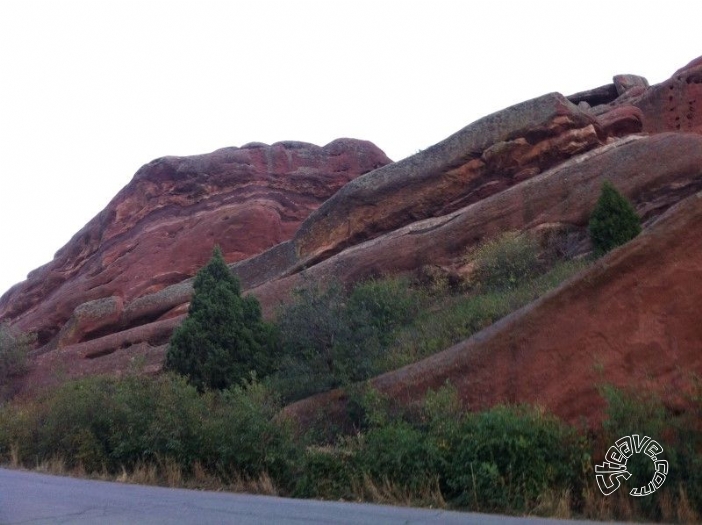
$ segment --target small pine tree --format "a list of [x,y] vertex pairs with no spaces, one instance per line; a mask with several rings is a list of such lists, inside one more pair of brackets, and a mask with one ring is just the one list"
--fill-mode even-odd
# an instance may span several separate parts
[[220,250],[217,246],[210,261],[198,273],[194,282],[194,293],[190,304],[188,317],[173,333],[166,357],[165,368],[187,377],[188,381],[201,391],[208,389],[225,389],[234,384],[242,385],[249,379],[252,371],[260,378],[272,372],[274,364],[272,352],[274,343],[272,327],[263,321],[259,302],[254,296],[241,297],[240,283],[227,266]]
[[607,180],[602,187],[601,193],[589,222],[589,232],[596,255],[602,255],[616,247],[624,244],[638,235],[641,231],[640,220],[635,210],[629,201],[617,191],[615,187]]

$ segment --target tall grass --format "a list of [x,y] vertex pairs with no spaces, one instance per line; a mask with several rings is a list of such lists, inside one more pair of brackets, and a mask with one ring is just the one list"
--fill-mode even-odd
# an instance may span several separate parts
[[395,332],[394,341],[386,351],[384,360],[378,371],[392,370],[417,361],[444,349],[460,341],[485,328],[501,318],[531,302],[587,267],[587,261],[564,261],[558,263],[542,275],[534,276],[512,286],[497,288],[483,288],[483,292],[462,294],[458,296],[448,294],[436,297],[424,307],[411,324],[407,324]]

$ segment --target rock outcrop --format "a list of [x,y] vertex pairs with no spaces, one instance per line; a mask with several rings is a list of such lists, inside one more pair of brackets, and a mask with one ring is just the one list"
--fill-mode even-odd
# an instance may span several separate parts
[[285,142],[272,145],[256,144],[222,149],[209,154],[190,157],[169,157],[158,159],[142,167],[127,186],[92,220],[59,251],[52,262],[30,273],[26,281],[15,286],[0,299],[0,319],[10,319],[19,329],[36,331],[41,345],[64,346],[154,320],[140,316],[138,297],[151,295],[192,276],[208,259],[214,244],[219,244],[229,262],[245,259],[290,238],[309,214],[341,187],[358,176],[391,162],[380,149],[365,141],[341,139],[322,147],[304,143]]
[[449,267],[477,243],[506,231],[555,229],[585,232],[590,215],[604,181],[609,180],[634,203],[645,224],[681,200],[702,190],[702,134],[665,133],[660,135],[627,137],[579,156],[529,180],[447,215],[412,223],[375,239],[354,246],[300,273],[267,282],[251,290],[259,299],[269,314],[297,288],[306,282],[327,283],[334,281],[350,283],[373,276],[411,272],[428,263]]
[[633,75],[618,75],[614,77],[613,83],[567,97],[571,102],[596,116],[605,129],[620,134],[625,131],[620,129],[632,130],[636,128],[646,133],[655,133],[674,131],[702,133],[702,56],[674,73],[671,78],[658,85],[650,86],[644,78]]
[[[8,319],[22,329],[38,331],[41,345],[28,384],[45,383],[50,371],[62,367],[68,371],[63,377],[97,373],[138,359],[157,372],[169,335],[185,316],[192,291],[190,277],[205,262],[215,241],[220,244],[245,290],[258,296],[269,316],[303,279],[353,281],[373,275],[413,271],[426,264],[450,266],[474,244],[508,230],[572,229],[582,234],[603,180],[610,180],[634,202],[646,225],[656,224],[647,237],[679,235],[660,225],[671,224],[669,208],[702,190],[702,117],[695,107],[702,96],[702,58],[677,71],[670,80],[653,86],[637,75],[616,75],[612,83],[566,97],[554,92],[511,107],[474,122],[437,145],[394,164],[368,142],[341,140],[321,148],[295,143],[223,149],[208,156],[160,159],[142,168],[131,183],[46,266],[30,274],[30,278],[0,299],[0,318]],[[559,400],[545,402],[565,418],[572,414]],[[388,382],[411,389],[411,379]],[[612,282],[625,277],[619,269],[612,274]],[[386,391],[400,395],[393,385]],[[655,222],[665,212],[668,219]]]
[[[693,374],[702,375],[702,328],[697,309],[702,297],[702,236],[696,234],[702,227],[702,192],[675,205],[637,238],[598,261],[594,266],[538,300],[505,318],[467,340],[424,360],[372,379],[372,386],[402,404],[420,400],[428,389],[439,389],[447,380],[456,387],[464,403],[474,410],[500,403],[530,403],[542,406],[568,421],[578,424],[582,419],[598,420],[605,405],[597,391],[598,385],[635,386],[661,395],[665,401],[678,409],[685,407],[684,393]],[[288,406],[287,414],[310,423],[321,406],[327,415],[343,420],[345,397],[338,389]]]

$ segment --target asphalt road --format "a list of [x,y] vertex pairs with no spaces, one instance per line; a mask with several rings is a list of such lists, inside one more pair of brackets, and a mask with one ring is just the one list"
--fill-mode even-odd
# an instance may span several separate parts
[[403,524],[486,524],[530,525],[541,522],[572,525],[573,521],[506,517],[473,513],[465,513],[364,504],[303,500],[251,495],[163,488],[69,478],[19,471],[0,469],[0,524],[162,524],[181,523],[204,524]]

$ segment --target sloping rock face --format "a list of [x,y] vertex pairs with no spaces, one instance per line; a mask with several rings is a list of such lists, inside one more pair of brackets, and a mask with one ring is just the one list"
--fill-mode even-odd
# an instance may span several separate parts
[[245,259],[290,238],[309,214],[341,187],[358,176],[391,162],[382,151],[369,142],[341,138],[323,147],[304,143],[286,142],[272,145],[252,144],[239,148],[225,148],[206,155],[161,158],[142,167],[127,186],[57,254],[52,262],[30,273],[26,281],[14,287],[0,299],[0,319],[10,319],[19,329],[38,332],[40,344],[63,346],[128,328],[130,323],[154,320],[141,317],[138,307],[125,310],[126,305],[190,277],[207,261],[215,244],[219,244],[228,262]]
[[254,287],[271,280],[308,268],[346,248],[425,218],[443,216],[509,188],[573,157],[604,145],[608,140],[594,116],[582,111],[559,94],[551,93],[506,109],[479,120],[434,146],[413,156],[360,177],[346,186],[326,202],[304,222],[291,240],[233,267],[246,287]]
[[[463,401],[474,410],[502,403],[529,403],[541,405],[569,422],[578,423],[582,417],[592,422],[601,417],[604,404],[597,392],[597,385],[632,386],[659,394],[677,409],[685,407],[684,393],[689,385],[692,374],[702,375],[702,325],[699,321],[698,306],[702,300],[702,236],[696,234],[702,227],[702,194],[696,194],[673,207],[635,240],[607,255],[591,268],[540,299],[489,327],[466,341],[417,363],[375,378],[371,386],[402,404],[420,400],[428,389],[439,389],[447,380],[456,387]],[[345,397],[340,390],[306,399],[287,408],[287,414],[310,423],[321,406],[329,416],[343,420]]]
[[[291,143],[220,150],[218,164],[210,158],[165,159],[146,166],[129,186],[60,253],[52,264],[36,271],[28,281],[0,300],[0,314],[26,330],[39,330],[43,345],[28,383],[42,382],[48,372],[60,366],[78,375],[96,373],[138,357],[157,371],[169,336],[185,315],[192,290],[189,278],[206,260],[215,241],[220,244],[245,290],[258,295],[268,316],[304,279],[351,282],[368,276],[412,271],[426,264],[449,265],[474,244],[508,230],[546,231],[550,228],[570,228],[583,233],[603,180],[610,180],[634,202],[640,215],[648,225],[672,206],[702,189],[702,122],[695,111],[679,128],[675,116],[695,105],[701,85],[696,80],[702,64],[700,58],[676,73],[669,81],[653,86],[637,75],[617,75],[611,84],[566,97],[555,92],[511,107],[477,121],[431,148],[391,165],[380,151],[366,143],[342,141],[320,148]],[[228,184],[227,168],[240,175],[234,191]],[[334,195],[315,170],[331,176]],[[185,246],[200,258],[180,255]],[[126,189],[140,184],[131,199]]]
[[291,291],[307,282],[328,283],[335,281],[350,283],[377,275],[411,272],[428,263],[449,267],[477,243],[506,231],[579,230],[584,234],[603,182],[608,180],[633,202],[644,222],[650,221],[685,197],[702,190],[702,135],[673,133],[649,136],[634,136],[620,140],[577,157],[529,180],[447,215],[416,222],[350,248],[300,273],[264,283],[250,291],[258,297],[267,312],[272,315],[276,306],[290,296]]

